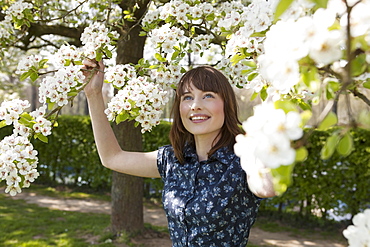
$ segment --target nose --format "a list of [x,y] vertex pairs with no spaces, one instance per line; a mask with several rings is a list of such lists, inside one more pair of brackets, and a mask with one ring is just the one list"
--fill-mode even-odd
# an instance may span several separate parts
[[198,100],[196,99],[192,102],[191,107],[190,105],[192,111],[200,110],[202,109],[201,102]]

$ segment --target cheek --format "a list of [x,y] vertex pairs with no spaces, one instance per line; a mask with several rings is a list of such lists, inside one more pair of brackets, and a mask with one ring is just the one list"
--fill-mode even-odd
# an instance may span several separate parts
[[180,103],[179,108],[180,117],[182,118],[186,116],[190,108],[186,103],[185,105],[182,101],[182,103]]
[[214,110],[213,108],[214,113],[218,116],[220,121],[222,120],[222,122],[224,122],[225,116],[224,110],[224,106],[223,102],[219,102],[219,103],[214,105]]

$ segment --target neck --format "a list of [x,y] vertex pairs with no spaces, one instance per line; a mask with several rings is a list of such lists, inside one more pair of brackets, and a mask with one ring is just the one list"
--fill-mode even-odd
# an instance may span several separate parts
[[198,158],[199,161],[203,161],[208,159],[208,154],[211,149],[212,148],[214,143],[218,141],[214,139],[216,138],[204,138],[200,136],[194,136],[196,151]]

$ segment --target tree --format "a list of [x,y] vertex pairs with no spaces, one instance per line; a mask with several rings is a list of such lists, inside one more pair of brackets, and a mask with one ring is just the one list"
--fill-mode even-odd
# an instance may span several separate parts
[[[108,68],[106,74],[107,79],[118,91],[106,110],[109,120],[119,123],[135,119],[135,126],[141,125],[142,132],[150,131],[158,122],[167,88],[174,88],[182,72],[196,64],[207,63],[222,69],[236,87],[254,90],[253,98],[259,97],[264,103],[255,108],[255,115],[242,124],[247,135],[238,136],[235,151],[241,158],[247,172],[257,172],[256,167],[273,174],[276,192],[283,193],[289,185],[295,161],[304,160],[307,155],[306,145],[309,132],[304,135],[302,129],[312,117],[312,106],[323,101],[325,106],[316,122],[311,120],[312,129],[325,129],[338,124],[336,106],[339,100],[345,99],[346,111],[349,120],[328,138],[321,152],[321,159],[328,159],[335,151],[346,157],[353,149],[353,143],[349,128],[360,127],[370,128],[370,117],[367,113],[354,116],[348,96],[352,95],[370,105],[366,93],[369,88],[370,38],[370,27],[366,11],[370,6],[369,0],[349,1],[332,0],[294,1],[289,0],[273,1],[256,0],[252,1],[222,1],[174,0],[170,1],[116,1],[65,3],[47,3],[33,2],[32,6],[26,4],[21,7],[8,9],[3,16],[8,16],[1,24],[7,31],[1,35],[2,47],[17,47],[24,50],[59,43],[47,40],[43,34],[57,34],[67,38],[70,45],[61,47],[56,54],[74,53],[79,45],[87,46],[86,37],[105,29],[101,24],[91,24],[90,20],[103,20],[106,25],[119,34],[116,46],[117,64]],[[34,81],[43,73],[46,61],[40,59],[33,66],[17,66],[22,79],[29,77]],[[83,54],[99,60],[104,56],[112,57],[110,46],[103,42]],[[18,118],[13,114],[12,120],[3,120],[4,125],[19,121],[33,129],[36,123],[31,114]],[[66,100],[46,97],[44,102],[63,105]],[[149,53],[141,59],[145,39],[140,37],[148,37]],[[78,64],[79,60],[72,58],[63,60],[64,65]],[[44,136],[36,132],[36,138],[45,140]],[[83,89],[82,84],[69,97]],[[17,192],[13,185],[6,190]],[[62,18],[65,24],[56,24]],[[123,95],[130,99],[123,102]],[[42,83],[40,89],[48,86]],[[2,49],[3,54],[10,52]],[[141,87],[143,91],[134,91]]]
[[[58,50],[65,41],[72,45],[81,46],[80,38],[84,28],[94,19],[90,15],[95,16],[96,19],[104,20],[111,25],[113,29],[119,32],[120,36],[117,42],[116,59],[116,64],[137,63],[143,56],[145,37],[137,34],[142,30],[137,22],[142,18],[146,11],[149,1],[100,1],[96,3],[69,1],[54,3],[43,1],[34,1],[32,5],[33,10],[25,10],[24,15],[17,19],[20,23],[15,23],[15,29],[8,26],[5,17],[5,13],[1,12],[0,19],[4,26],[12,30],[9,34],[2,37],[2,48],[7,47],[8,51],[1,50],[5,56],[20,50],[32,54],[36,54],[43,50]],[[136,231],[143,228],[143,215],[142,208],[143,186],[142,179],[113,172],[112,201],[112,210],[111,225],[113,233],[118,233],[123,230],[130,231]],[[127,150],[138,151],[142,150],[140,129],[134,127],[133,121],[115,126],[114,130],[122,147]],[[2,1],[2,6],[10,6],[8,1]],[[9,62],[4,55],[1,61],[4,63]],[[53,40],[49,40],[49,35],[53,35]],[[90,8],[86,12],[81,8]],[[28,7],[26,3],[22,3],[24,7]],[[122,134],[130,132],[130,136]],[[125,11],[133,14],[126,15]],[[20,1],[17,6],[22,6]],[[129,16],[130,22],[126,20]]]

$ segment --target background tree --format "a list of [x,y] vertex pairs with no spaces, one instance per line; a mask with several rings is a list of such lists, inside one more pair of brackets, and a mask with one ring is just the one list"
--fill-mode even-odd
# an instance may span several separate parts
[[[147,9],[149,1],[61,1],[57,2],[43,1],[33,1],[33,10],[25,11],[24,16],[20,16],[19,23],[15,23],[13,27],[6,26],[5,17],[6,10],[14,1],[0,1],[3,8],[0,17],[0,22],[11,30],[9,37],[5,33],[2,37],[2,54],[1,61],[8,71],[13,68],[13,73],[9,73],[12,79],[15,71],[13,54],[39,54],[44,52],[51,53],[60,48],[63,43],[67,42],[78,47],[82,45],[80,39],[83,29],[95,20],[105,21],[112,29],[117,31],[120,36],[117,42],[116,59],[116,64],[137,63],[143,56],[145,37],[138,35],[141,30],[139,23]],[[118,233],[123,230],[130,231],[136,231],[143,228],[143,214],[142,210],[143,186],[142,179],[113,172],[112,191],[112,210],[111,225],[113,233]],[[142,150],[140,129],[134,127],[134,122],[125,122],[113,127],[122,148],[127,150],[138,151]],[[33,110],[37,107],[32,100]],[[5,88],[5,78],[2,84]]]
[[[150,131],[158,122],[167,89],[175,87],[181,73],[195,65],[205,63],[214,65],[223,71],[237,88],[247,88],[254,91],[253,99],[260,98],[264,103],[255,108],[254,115],[242,125],[247,135],[237,136],[236,154],[240,156],[247,172],[260,172],[255,168],[263,168],[273,174],[276,193],[284,193],[291,180],[291,175],[295,162],[304,160],[307,155],[306,145],[310,131],[303,135],[302,127],[309,123],[315,128],[322,130],[338,124],[337,103],[344,98],[348,121],[344,123],[326,140],[321,152],[321,159],[328,159],[336,152],[346,157],[353,149],[353,138],[348,129],[359,126],[369,128],[370,118],[367,114],[353,114],[349,97],[353,95],[369,104],[366,94],[369,87],[370,39],[370,29],[368,15],[363,11],[370,6],[369,0],[349,1],[330,0],[326,1],[294,1],[289,0],[273,1],[222,1],[175,0],[171,1],[90,1],[54,3],[44,3],[40,1],[29,3],[16,2],[5,10],[1,24],[4,28],[1,38],[2,47],[14,47],[23,51],[45,46],[52,47],[64,40],[70,44],[59,48],[52,56],[68,56],[77,51],[76,46],[85,45],[84,56],[98,60],[115,55],[118,65],[108,66],[105,77],[117,90],[106,111],[108,119],[118,124],[127,120],[135,120],[134,126],[141,125],[141,132]],[[13,112],[13,108],[6,102],[3,125],[14,124],[24,132],[22,125],[33,127],[36,137],[45,141],[45,136],[37,132],[39,128],[33,114],[19,116]],[[17,69],[21,79],[30,78],[34,81],[46,71],[46,60],[33,56],[34,65],[28,66],[30,60],[21,61]],[[107,30],[102,22],[114,31],[103,35],[112,36],[117,33],[116,53],[112,54],[109,41],[99,43],[97,47],[86,47],[90,44],[106,39],[92,34]],[[52,93],[43,100],[50,105],[64,105],[68,100]],[[79,75],[74,66],[82,62],[72,57],[62,61],[78,79]],[[6,190],[18,193],[17,181],[23,179],[5,174],[10,184]],[[114,206],[129,201],[116,194],[118,190],[113,186]],[[314,105],[323,102],[324,107],[319,111],[317,119],[311,119]],[[151,48],[142,60],[145,36],[150,38],[148,44]],[[46,95],[54,89],[45,89],[53,78],[49,77],[40,87]],[[116,185],[120,181],[133,181],[123,176],[117,176],[114,180]],[[85,86],[80,84],[78,88],[68,94],[72,98]],[[113,225],[114,231],[119,231],[122,220],[118,219]],[[12,49],[1,49],[3,57],[10,56]],[[28,104],[18,101],[16,109],[23,109]],[[139,147],[124,147],[129,150],[137,150]],[[88,38],[91,34],[95,38],[91,43]],[[122,139],[120,131],[116,131],[118,138]],[[93,24],[89,21],[100,21],[100,24]],[[58,106],[52,113],[56,113],[60,110]],[[65,73],[58,70],[56,76]],[[63,77],[61,83],[70,79]]]

